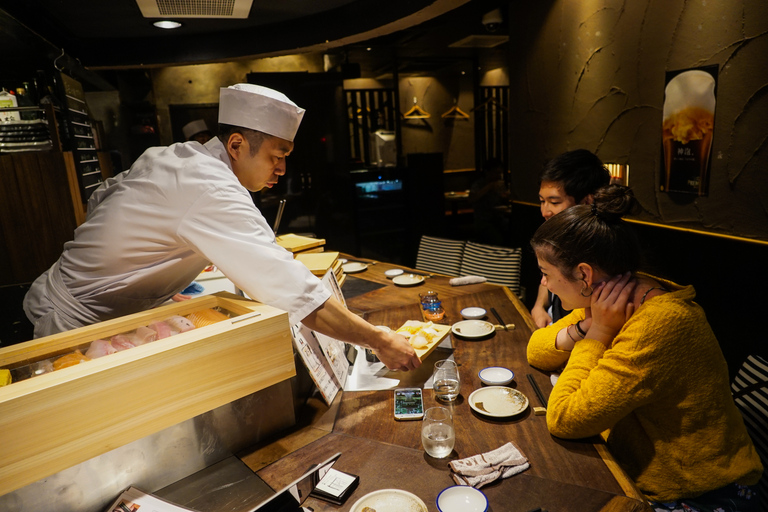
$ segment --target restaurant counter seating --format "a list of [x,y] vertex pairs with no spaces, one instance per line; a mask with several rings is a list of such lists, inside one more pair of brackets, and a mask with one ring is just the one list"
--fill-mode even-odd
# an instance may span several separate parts
[[509,248],[476,243],[468,241],[461,241],[428,236],[422,236],[417,253],[416,269],[452,276],[483,276],[491,283],[509,287],[518,297],[522,297],[521,280],[521,270],[522,250],[518,248]]
[[419,270],[437,273],[452,276],[459,276],[460,272],[462,259],[466,242],[442,238],[427,236],[422,236],[419,244],[416,261],[415,268]]
[[759,498],[762,510],[768,511],[768,477],[764,468],[768,468],[768,360],[758,355],[750,355],[738,371],[731,384],[732,393],[736,404],[742,414],[746,426],[764,467],[763,475],[758,484]]

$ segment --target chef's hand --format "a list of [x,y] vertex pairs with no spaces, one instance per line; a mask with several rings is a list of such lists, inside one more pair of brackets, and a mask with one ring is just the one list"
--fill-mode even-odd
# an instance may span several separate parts
[[173,301],[178,302],[188,300],[192,298],[191,296],[178,293],[179,294],[175,294],[172,298]]
[[592,295],[590,309],[592,320],[587,337],[600,341],[609,347],[618,333],[634,312],[634,305],[631,300],[636,285],[636,281],[629,271],[596,286]]
[[381,331],[385,339],[374,350],[378,358],[391,370],[402,370],[406,371],[415,369],[419,367],[421,363],[413,348],[405,337],[398,334]]

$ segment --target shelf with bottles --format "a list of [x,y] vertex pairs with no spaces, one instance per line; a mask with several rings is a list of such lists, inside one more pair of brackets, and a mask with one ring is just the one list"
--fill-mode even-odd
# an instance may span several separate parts
[[0,108],[0,153],[32,151],[44,151],[51,150],[54,146],[45,109],[33,106],[26,106],[22,107],[10,107]]

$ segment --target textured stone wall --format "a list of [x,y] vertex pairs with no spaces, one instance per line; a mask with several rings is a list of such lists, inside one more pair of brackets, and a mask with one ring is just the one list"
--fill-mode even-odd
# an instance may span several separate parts
[[[597,153],[605,162],[630,164],[630,185],[644,208],[638,220],[760,240],[768,240],[768,21],[768,4],[763,0],[682,0],[656,1],[584,0],[556,0],[548,2],[512,2],[509,10],[511,22],[510,67],[511,95],[511,143],[513,186],[518,200],[537,202],[538,176],[544,162],[564,151],[583,147]],[[718,65],[717,100],[708,197],[660,192],[662,111],[666,71]]]

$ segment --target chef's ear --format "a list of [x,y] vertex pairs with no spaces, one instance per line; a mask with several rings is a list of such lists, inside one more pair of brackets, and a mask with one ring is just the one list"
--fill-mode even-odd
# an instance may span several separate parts
[[240,133],[234,132],[229,137],[226,144],[226,148],[231,158],[235,159],[239,158],[241,152],[245,141],[244,137]]

